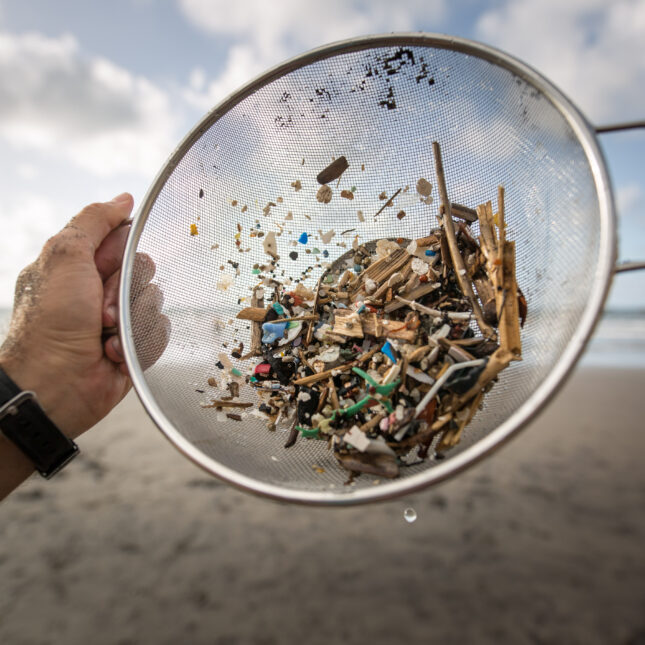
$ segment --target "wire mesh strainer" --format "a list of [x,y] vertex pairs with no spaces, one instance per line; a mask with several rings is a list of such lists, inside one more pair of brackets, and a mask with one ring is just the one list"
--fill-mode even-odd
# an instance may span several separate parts
[[[432,35],[404,34],[355,39],[318,49],[278,66],[232,95],[207,115],[183,141],[155,180],[134,222],[125,255],[120,298],[122,339],[128,366],[141,401],[160,429],[181,452],[212,474],[245,489],[279,499],[314,504],[345,504],[381,500],[420,489],[462,470],[503,443],[540,410],[575,364],[601,311],[614,269],[616,248],[614,207],[604,162],[591,127],[565,96],[532,69],[498,51],[466,40]],[[218,355],[243,340],[248,347],[250,331],[235,318],[256,279],[252,265],[266,260],[260,238],[248,238],[259,222],[263,231],[285,229],[278,241],[284,275],[296,278],[313,263],[301,247],[297,261],[288,259],[290,241],[302,232],[337,231],[328,248],[330,262],[344,253],[342,231],[355,228],[362,242],[395,236],[417,239],[437,225],[438,204],[429,206],[416,200],[405,205],[407,216],[399,221],[394,207],[373,218],[382,204],[377,196],[427,177],[434,184],[432,141],[440,142],[451,201],[474,206],[494,197],[498,184],[506,188],[507,237],[517,243],[517,280],[529,304],[529,316],[522,333],[523,359],[503,372],[456,448],[443,459],[403,469],[400,478],[376,485],[372,476],[363,475],[351,486],[324,442],[301,441],[286,451],[284,430],[269,432],[262,417],[249,416],[244,423],[219,419],[215,410],[201,408],[206,378],[218,375]],[[173,324],[169,344],[159,361],[144,371],[151,345],[145,338],[151,314],[129,308],[130,286],[136,278],[135,252],[149,253],[156,265],[156,281],[165,295],[163,311]],[[350,161],[342,182],[357,186],[354,201],[337,199],[325,205],[316,202],[316,174],[341,154]],[[308,284],[312,287],[323,269],[309,273]],[[238,248],[235,237],[238,222],[243,230]],[[197,225],[198,236],[190,236],[191,223]],[[302,190],[291,187],[299,179]]]

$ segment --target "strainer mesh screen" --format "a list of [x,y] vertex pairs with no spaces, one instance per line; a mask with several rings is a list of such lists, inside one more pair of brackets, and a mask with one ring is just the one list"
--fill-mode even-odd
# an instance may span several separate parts
[[[216,366],[220,352],[228,354],[242,341],[249,348],[249,323],[234,318],[241,308],[249,305],[254,265],[268,261],[260,237],[250,237],[251,232],[277,231],[280,260],[278,278],[302,279],[312,288],[322,271],[322,261],[330,262],[348,250],[356,234],[361,242],[387,237],[419,238],[437,226],[438,199],[431,144],[435,139],[441,145],[450,200],[473,207],[496,197],[498,184],[506,187],[507,238],[516,241],[518,282],[528,302],[529,316],[522,333],[524,360],[505,370],[457,447],[448,453],[448,459],[490,432],[522,406],[557,363],[576,329],[590,293],[598,255],[599,207],[589,161],[564,117],[544,95],[506,69],[476,57],[440,48],[395,46],[351,51],[306,64],[258,88],[218,119],[211,122],[170,173],[151,208],[137,244],[137,251],[148,253],[156,264],[156,280],[166,297],[163,311],[173,323],[169,345],[160,360],[145,372],[146,385],[163,415],[187,440],[212,459],[251,478],[291,489],[346,492],[346,472],[338,467],[325,442],[300,439],[292,449],[283,449],[287,430],[267,431],[264,419],[247,413],[242,423],[199,405],[225,392],[206,385],[210,375],[222,384],[224,373]],[[316,202],[317,173],[342,154],[351,164],[328,205]],[[414,188],[420,176],[433,183],[434,204],[421,204]],[[383,190],[389,195],[410,186],[374,221]],[[436,465],[432,462],[401,470],[404,478]],[[374,486],[373,476],[358,477],[355,488]],[[133,328],[147,326],[146,313],[131,318]],[[340,189],[355,186],[353,201],[339,197]],[[337,233],[326,245],[317,236],[332,229]],[[254,393],[244,386],[240,398],[256,401]],[[306,247],[296,242],[303,231],[311,237]],[[145,344],[136,347],[140,362],[145,363]],[[246,373],[251,363],[231,360]],[[305,250],[328,250],[329,259]],[[237,223],[241,226],[240,247],[236,246]],[[191,224],[195,224],[199,235],[191,236]],[[299,179],[301,191],[291,186]],[[297,250],[297,261],[288,255]],[[403,209],[407,217],[395,217]]]

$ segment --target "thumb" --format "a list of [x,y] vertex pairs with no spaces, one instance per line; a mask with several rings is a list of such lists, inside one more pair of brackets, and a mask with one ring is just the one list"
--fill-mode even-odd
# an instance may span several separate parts
[[91,204],[82,209],[79,214],[74,217],[67,226],[83,232],[89,239],[93,246],[95,251],[108,234],[126,220],[133,208],[133,197],[128,193],[123,193],[108,202]]

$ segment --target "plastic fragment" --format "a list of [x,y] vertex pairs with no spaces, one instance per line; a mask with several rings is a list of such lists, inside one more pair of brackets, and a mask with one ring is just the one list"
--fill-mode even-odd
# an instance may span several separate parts
[[193,236],[197,236],[198,234],[198,229],[196,224],[195,223],[191,223],[190,226],[190,235]]
[[395,355],[394,350],[389,340],[385,342],[380,351],[388,357],[393,363],[398,363]]
[[302,232],[298,239],[298,242],[304,245],[306,245],[308,241],[308,235],[306,232]]
[[280,303],[276,302],[272,304],[272,309],[280,316],[284,314],[284,310],[283,306]]
[[322,185],[318,191],[316,197],[317,201],[325,204],[330,202],[332,198],[333,192],[331,188],[326,185]]
[[274,342],[279,339],[283,338],[285,331],[287,327],[287,323],[282,323],[278,322],[274,323],[270,322],[265,322],[262,327],[264,333],[262,337],[262,343],[269,344]]

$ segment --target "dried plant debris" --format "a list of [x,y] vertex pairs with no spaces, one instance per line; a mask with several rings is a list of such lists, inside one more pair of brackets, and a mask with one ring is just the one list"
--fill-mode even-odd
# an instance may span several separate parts
[[[438,458],[459,442],[465,427],[471,421],[501,370],[521,357],[520,326],[527,318],[527,305],[515,278],[515,242],[507,241],[503,187],[498,189],[496,214],[490,201],[474,209],[449,202],[439,145],[433,143],[440,226],[415,239],[393,238],[361,243],[356,235],[350,249],[324,270],[313,290],[299,280],[279,279],[276,234],[268,233],[263,240],[264,250],[274,261],[254,291],[250,303],[241,303],[237,319],[251,326],[251,351],[242,356],[243,342],[228,351],[244,359],[254,358],[245,375],[220,354],[220,364],[239,388],[229,397],[214,398],[206,407],[244,410],[225,414],[236,421],[248,414],[265,414],[268,428],[274,431],[280,422],[289,424],[285,448],[303,440],[325,441],[341,466],[353,473],[369,473],[385,480],[399,476],[402,467],[433,457]],[[318,200],[327,193],[327,182],[340,177],[350,164],[342,156],[319,174]],[[249,404],[236,399],[242,380],[256,391],[260,402],[257,410],[246,412]],[[428,199],[434,188],[426,178],[415,180],[418,196]],[[381,210],[392,205],[401,189],[379,195],[385,203]],[[329,245],[336,232],[319,230],[319,241]],[[294,232],[299,243],[307,245],[309,234]],[[479,237],[470,229],[473,220],[479,222]],[[296,251],[290,252],[290,262],[299,259]],[[398,210],[396,217],[403,220],[406,211]]]
[[343,156],[336,159],[318,174],[316,178],[319,184],[327,184],[341,177],[342,175],[349,166],[347,159]]

